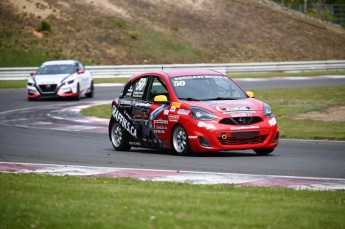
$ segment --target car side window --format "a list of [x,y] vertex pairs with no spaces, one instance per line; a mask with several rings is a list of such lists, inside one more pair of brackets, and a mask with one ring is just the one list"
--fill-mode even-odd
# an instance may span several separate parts
[[169,94],[167,88],[165,84],[160,78],[156,77],[154,77],[149,93],[149,100],[153,100],[155,96],[159,95],[163,95],[167,96],[168,100],[170,100],[169,98]]
[[79,61],[78,63],[78,67],[77,65],[78,69],[83,70],[85,70],[84,65],[83,67],[83,63],[82,65]]
[[139,99],[144,99],[145,92],[146,86],[148,82],[148,78],[147,77],[143,77],[128,85],[123,93],[122,92],[123,97],[129,97]]

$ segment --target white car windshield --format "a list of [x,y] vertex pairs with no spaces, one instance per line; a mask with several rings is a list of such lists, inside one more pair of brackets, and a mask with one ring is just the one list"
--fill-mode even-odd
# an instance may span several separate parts
[[39,68],[36,74],[38,75],[42,75],[59,74],[71,74],[76,72],[77,70],[76,66],[72,65],[46,65]]
[[248,97],[235,83],[225,76],[219,75],[194,75],[192,76],[187,76],[177,77],[171,78],[171,83],[173,87],[175,92],[179,99],[189,100],[193,101],[194,100],[198,101],[199,100],[205,101],[206,100],[232,100],[243,99]]

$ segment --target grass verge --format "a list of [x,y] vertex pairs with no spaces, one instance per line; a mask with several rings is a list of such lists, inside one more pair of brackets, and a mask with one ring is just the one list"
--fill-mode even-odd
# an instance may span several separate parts
[[157,182],[145,182],[128,179],[61,177],[44,175],[22,174],[12,174],[0,173],[1,184],[0,189],[0,224],[2,229],[11,228],[283,228],[342,228],[345,222],[343,215],[345,208],[345,197],[344,192],[304,191],[276,188],[240,187],[228,185],[197,185],[177,183]]
[[[259,90],[255,91],[256,98],[264,101],[270,105],[277,119],[282,139],[283,138],[314,139],[341,140],[345,140],[345,121],[338,121],[303,120],[297,120],[293,118],[297,114],[315,111],[322,111],[332,106],[345,105],[345,86],[339,86],[337,87],[327,87],[309,88],[287,89],[265,90]],[[108,105],[102,105],[85,109],[81,113],[86,116],[96,116],[102,118],[110,118],[111,112],[110,104]]]

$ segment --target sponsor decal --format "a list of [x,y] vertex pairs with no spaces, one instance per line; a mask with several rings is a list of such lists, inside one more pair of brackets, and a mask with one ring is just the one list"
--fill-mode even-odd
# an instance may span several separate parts
[[153,120],[154,124],[154,125],[159,124],[168,124],[168,120],[160,119],[156,119],[158,120]]
[[219,75],[193,75],[195,76],[191,76],[175,77],[174,79],[175,83],[177,80],[177,82],[185,80],[195,79],[214,78],[212,79],[217,78],[226,78],[225,76]]
[[227,104],[229,106],[233,105],[238,106],[249,106],[254,104],[250,101],[246,99],[244,100],[229,100],[223,101],[225,100],[221,101],[205,101],[205,103],[212,106],[213,105],[222,105]]
[[167,104],[165,104],[157,108],[152,112],[150,116],[150,120],[152,120],[158,116],[162,111],[169,107],[169,105]]
[[166,130],[168,128],[166,126],[158,125],[154,125],[154,129]]
[[181,87],[185,86],[186,82],[185,84],[185,81],[181,80],[182,81],[174,81],[173,85],[176,87]]
[[179,115],[169,115],[168,118],[170,122],[178,122],[179,119]]
[[238,117],[251,117],[253,113],[257,113],[255,112],[237,112],[235,113],[230,113],[231,117],[235,118]]
[[148,119],[149,115],[145,113],[145,114],[136,113],[134,117],[136,119]]
[[198,123],[198,127],[200,127],[208,129],[216,129],[216,127],[212,124],[200,121]]
[[182,103],[176,102],[172,102],[172,107],[180,108],[181,104]]
[[124,110],[124,114],[129,120],[133,120],[132,119],[129,114],[125,111]]
[[260,127],[258,126],[243,126],[239,127],[231,127],[230,130],[236,130],[251,129],[257,129]]
[[173,105],[170,109],[171,112],[175,112],[176,111],[176,107],[173,107]]
[[154,130],[154,133],[159,134],[164,134],[165,132],[165,130]]
[[135,107],[139,107],[150,108],[151,106],[151,104],[149,103],[137,103],[133,106]]
[[131,123],[126,118],[116,107],[117,106],[113,106],[112,109],[112,114],[116,121],[128,132],[134,137],[137,138],[137,131]]
[[137,91],[140,90],[140,91],[145,87],[146,83],[146,82],[148,78],[141,78],[137,84],[136,87],[135,91],[136,89]]
[[268,120],[269,125],[272,126],[276,125],[277,123],[276,119],[273,117],[272,119]]
[[189,110],[179,109],[178,112],[178,114],[187,115],[189,115],[190,111]]
[[154,123],[154,125],[159,124],[168,124],[168,120],[158,119],[153,121]]
[[224,114],[231,114],[232,117],[248,117],[252,116],[253,113],[257,113],[256,112],[255,110],[250,110],[250,107],[244,106],[232,107],[221,105],[219,106],[217,106],[216,109]]
[[140,146],[142,145],[138,142],[129,142],[129,145],[136,146]]
[[132,103],[132,101],[125,100],[121,100],[120,105],[131,105]]
[[188,136],[189,139],[197,139],[198,136]]
[[229,112],[244,111],[249,111],[250,109],[250,107],[240,106],[242,107],[233,107],[221,106],[217,106],[216,109],[221,112]]
[[168,115],[169,114],[169,110],[164,110],[164,115]]

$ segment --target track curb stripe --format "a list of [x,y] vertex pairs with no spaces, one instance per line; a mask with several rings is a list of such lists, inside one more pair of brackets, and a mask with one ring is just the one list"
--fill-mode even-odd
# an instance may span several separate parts
[[101,167],[70,165],[40,164],[28,163],[0,162],[0,172],[7,173],[27,173],[44,174],[60,176],[98,177],[123,178],[131,178],[146,181],[169,182],[173,182],[197,184],[223,184],[245,186],[270,187],[281,187],[292,188],[298,190],[302,190],[306,189],[311,190],[334,191],[339,190],[345,191],[345,179],[327,178],[298,177],[288,176],[262,175],[241,174],[231,173],[218,173],[204,172],[184,171],[162,170],[146,169],[124,168]]

